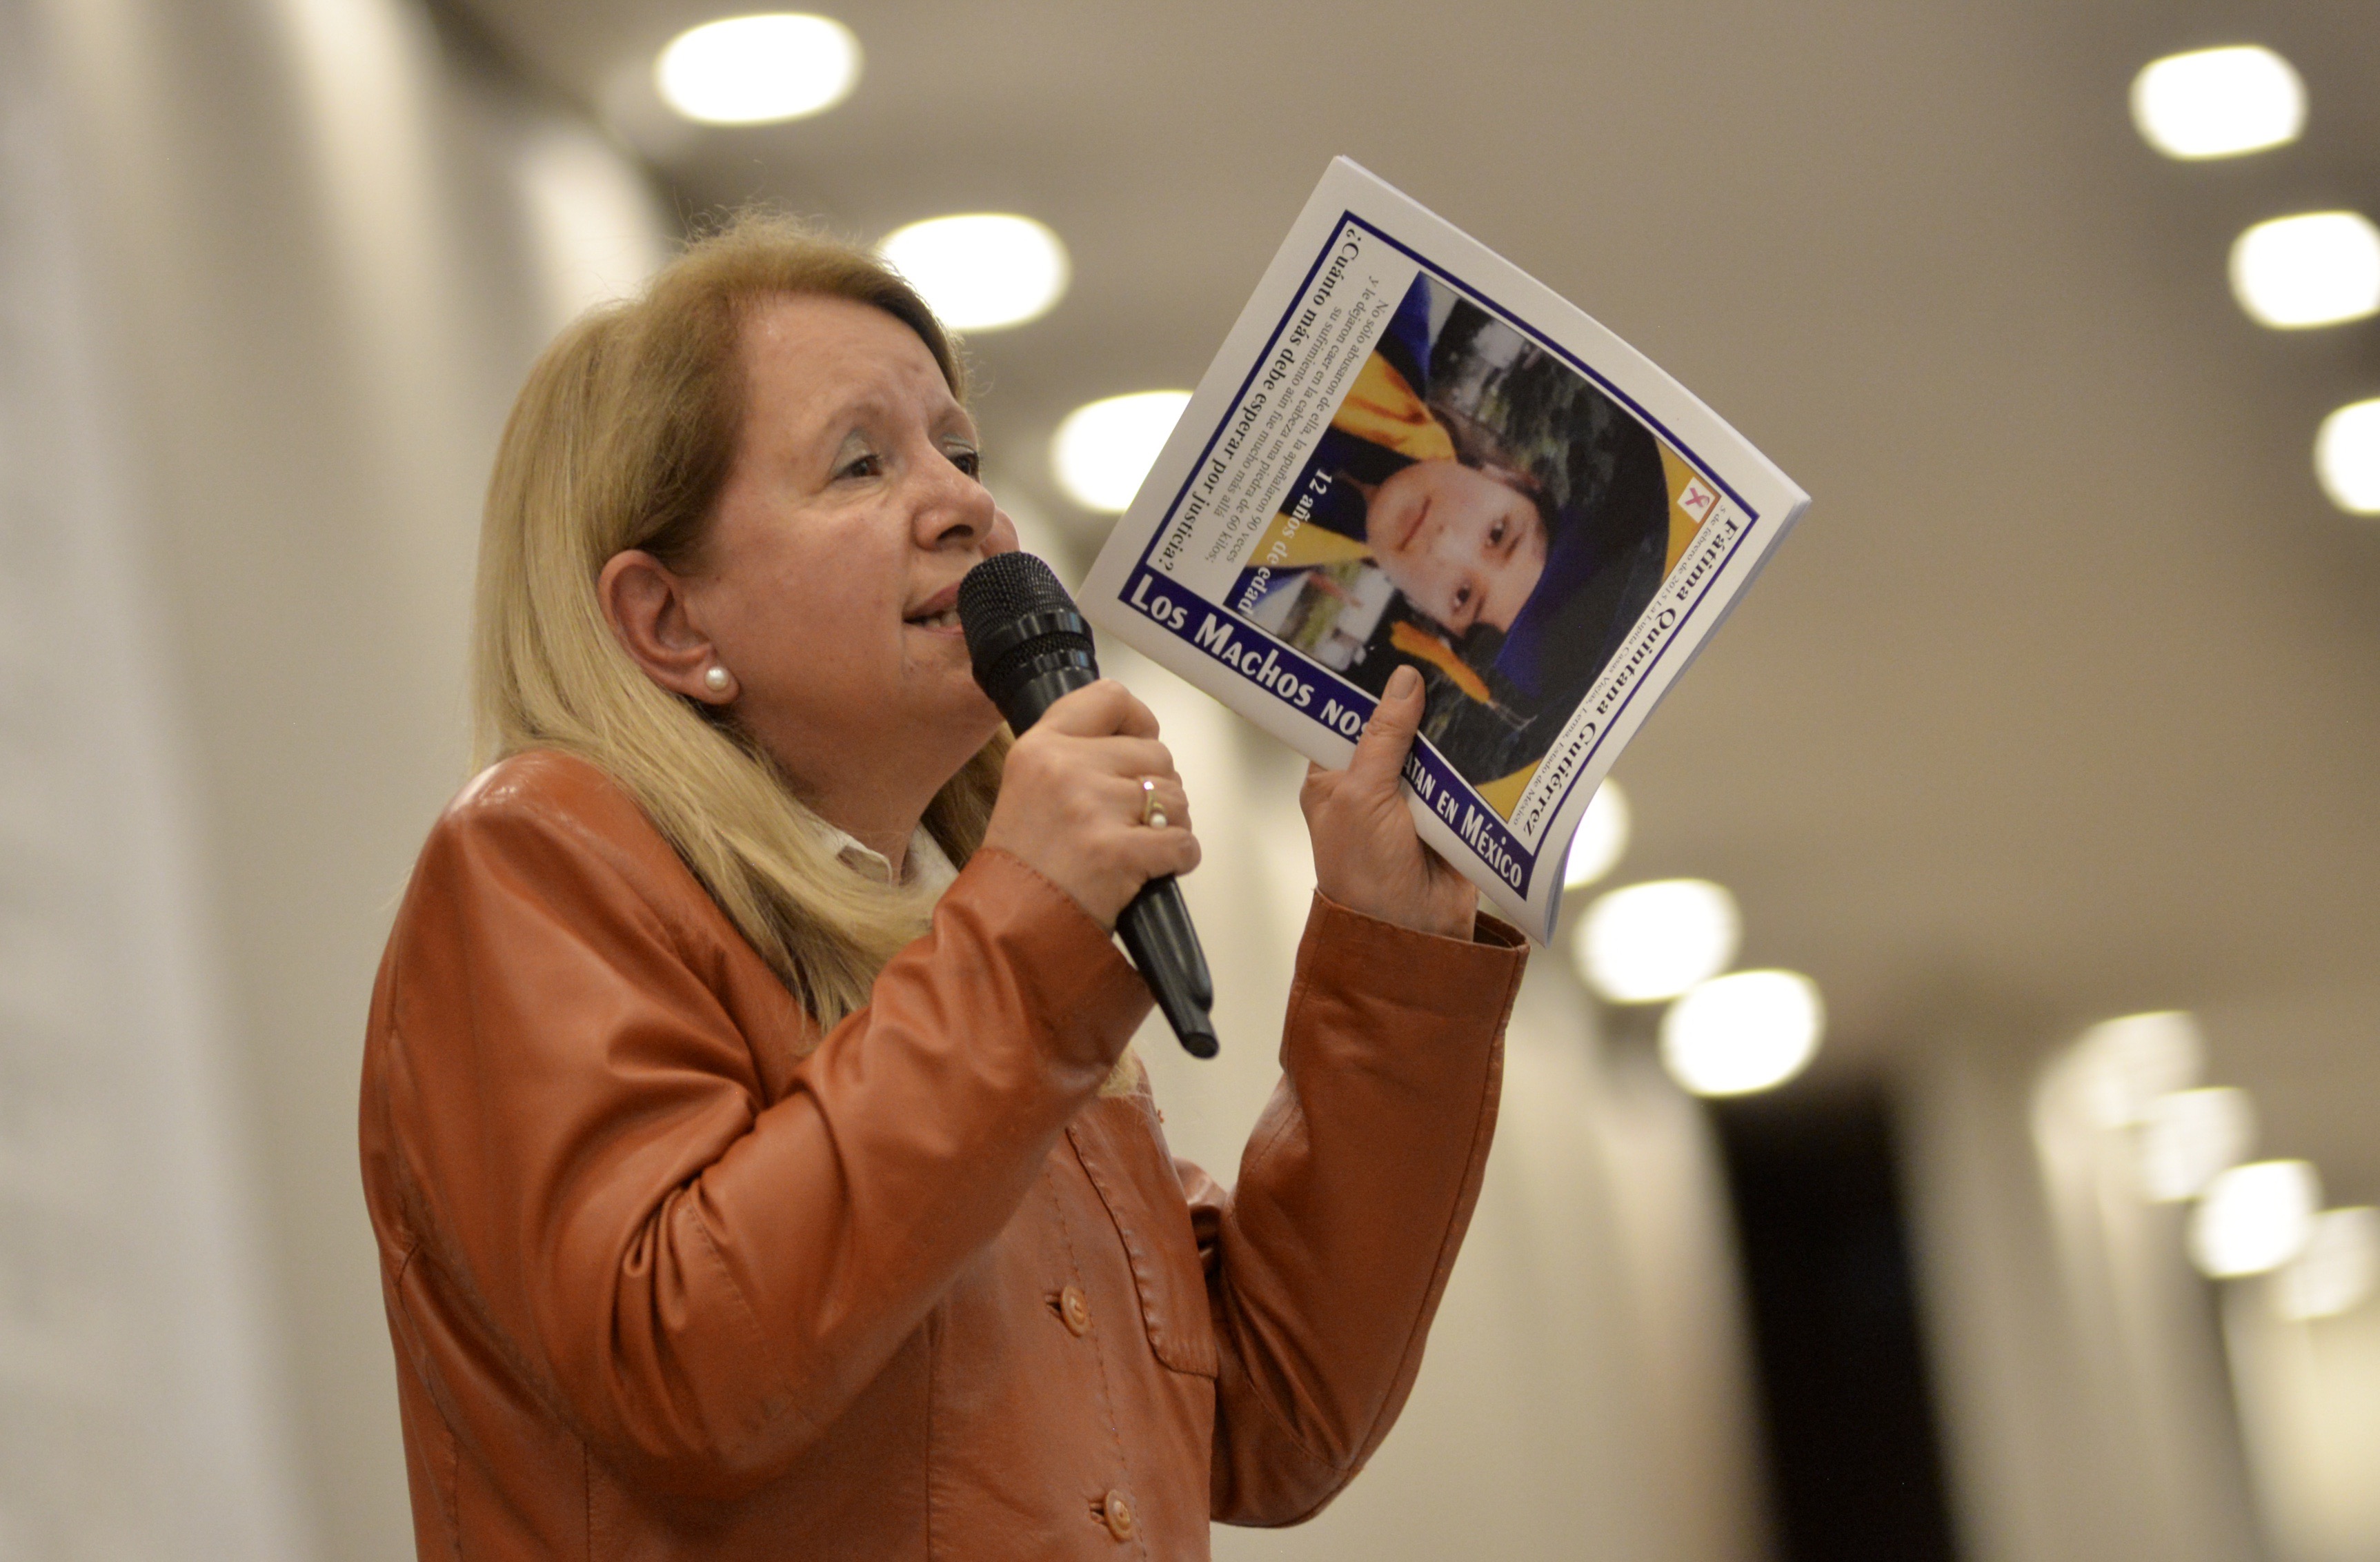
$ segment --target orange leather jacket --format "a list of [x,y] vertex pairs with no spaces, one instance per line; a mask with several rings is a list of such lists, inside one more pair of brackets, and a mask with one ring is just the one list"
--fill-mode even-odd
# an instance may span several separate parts
[[885,968],[868,1006],[819,1040],[814,1025],[623,791],[584,762],[537,752],[497,765],[461,794],[432,830],[399,913],[373,996],[362,1087],[361,1154],[395,1354],[418,1546],[423,1558],[1204,1558],[1209,1520],[1282,1525],[1314,1514],[1364,1463],[1400,1410],[1479,1184],[1494,1117],[1502,1028],[1524,960],[1516,936],[1494,923],[1470,945],[1400,930],[1318,900],[1299,952],[1278,1090],[1248,1145],[1234,1190],[1169,1157],[1148,1093],[1098,1093],[1148,999],[1109,938],[1065,894],[1003,852],[978,852],[944,895],[929,932]]

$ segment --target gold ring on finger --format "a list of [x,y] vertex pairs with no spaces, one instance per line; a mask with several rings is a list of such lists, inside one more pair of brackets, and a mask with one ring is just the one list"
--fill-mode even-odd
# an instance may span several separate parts
[[1157,797],[1156,783],[1152,777],[1142,777],[1141,784],[1143,794],[1143,804],[1140,822],[1146,826],[1160,829],[1166,828],[1170,821]]

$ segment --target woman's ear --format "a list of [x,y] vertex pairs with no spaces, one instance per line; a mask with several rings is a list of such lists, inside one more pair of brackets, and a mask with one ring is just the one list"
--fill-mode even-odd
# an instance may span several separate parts
[[734,701],[737,688],[732,672],[719,661],[715,646],[692,620],[685,580],[650,553],[632,549],[613,555],[598,576],[597,592],[601,609],[618,642],[642,671],[659,687],[706,704],[722,706]]

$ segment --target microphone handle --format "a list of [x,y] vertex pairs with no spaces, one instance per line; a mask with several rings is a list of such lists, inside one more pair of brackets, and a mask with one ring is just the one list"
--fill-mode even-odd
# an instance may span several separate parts
[[[1201,1059],[1216,1056],[1220,1043],[1208,1013],[1214,997],[1211,973],[1176,878],[1171,874],[1148,880],[1118,916],[1117,932],[1131,959],[1185,1051]],[[1062,696],[1098,679],[1097,666],[1085,661],[1056,666],[1026,681],[1009,696],[1004,713],[1014,732],[1023,734]]]
[[1171,874],[1148,880],[1118,916],[1117,934],[1185,1052],[1201,1059],[1216,1056],[1220,1043],[1209,1013],[1213,996],[1211,975],[1177,879]]

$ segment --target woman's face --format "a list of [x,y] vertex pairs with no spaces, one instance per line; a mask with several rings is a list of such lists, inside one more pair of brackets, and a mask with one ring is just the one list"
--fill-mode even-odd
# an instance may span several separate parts
[[849,787],[855,763],[931,794],[989,738],[1001,718],[974,681],[954,604],[960,579],[982,558],[1017,547],[1014,528],[978,480],[978,433],[920,338],[892,314],[846,299],[795,295],[758,304],[743,327],[746,408],[735,456],[688,587],[688,609],[736,680],[735,716],[799,785]]
[[1383,571],[1415,606],[1458,635],[1481,622],[1507,630],[1542,576],[1548,550],[1544,521],[1533,499],[1503,482],[1454,460],[1415,461],[1387,479],[1374,491],[1366,513],[1367,541]]

